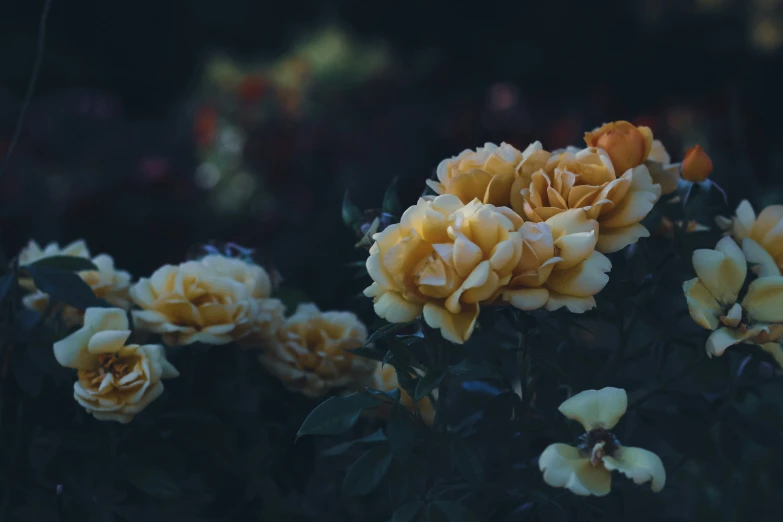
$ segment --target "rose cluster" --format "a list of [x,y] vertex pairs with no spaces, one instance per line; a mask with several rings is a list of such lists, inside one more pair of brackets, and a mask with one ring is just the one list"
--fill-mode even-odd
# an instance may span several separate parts
[[663,193],[674,192],[681,176],[692,179],[707,169],[702,155],[688,160],[688,167],[672,164],[668,154],[649,128],[618,120],[585,134],[586,148],[571,147],[549,152],[537,141],[521,151],[506,143],[486,145],[442,161],[436,169],[437,179],[426,182],[437,195],[424,197],[404,212],[399,223],[375,234],[366,265],[373,282],[364,293],[373,298],[376,314],[392,323],[408,322],[421,315],[429,326],[440,330],[445,339],[460,344],[468,340],[474,330],[481,307],[510,305],[524,311],[565,309],[578,314],[596,307],[594,296],[607,284],[612,263],[604,254],[614,253],[650,234],[641,223]]
[[[366,327],[351,312],[321,311],[313,304],[302,304],[287,318],[284,304],[274,296],[271,278],[264,268],[250,261],[213,253],[196,260],[160,267],[148,278],[141,278],[133,285],[130,273],[114,269],[114,259],[104,254],[91,258],[97,269],[77,273],[109,307],[80,311],[70,306],[63,307],[61,313],[67,325],[80,327],[54,346],[55,357],[62,366],[78,370],[78,379],[74,386],[74,399],[97,419],[127,423],[163,392],[162,380],[177,376],[178,372],[167,359],[164,346],[182,346],[198,343],[217,345],[235,343],[245,349],[258,351],[261,366],[281,381],[285,387],[310,397],[322,396],[334,389],[370,386],[387,392],[397,387],[396,375],[389,375],[389,368],[347,351],[365,345],[368,335]],[[55,242],[42,248],[32,240],[19,255],[20,264],[25,265],[53,256],[70,256],[90,259],[85,241],[76,241],[61,249]],[[49,296],[36,288],[32,280],[22,280],[22,284],[29,292],[22,301],[30,309],[44,313],[49,303]],[[160,344],[135,344],[128,341],[134,335],[159,335]]]

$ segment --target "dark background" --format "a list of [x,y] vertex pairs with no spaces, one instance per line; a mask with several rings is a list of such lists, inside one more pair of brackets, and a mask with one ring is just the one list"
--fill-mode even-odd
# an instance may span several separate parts
[[[19,143],[0,184],[0,238],[5,256],[13,256],[28,239],[68,241],[84,236],[94,253],[112,253],[118,266],[142,277],[165,262],[180,262],[195,245],[215,239],[253,246],[282,273],[286,285],[302,289],[323,307],[352,306],[350,299],[361,286],[346,263],[363,257],[351,247],[356,237],[340,223],[340,203],[345,189],[361,208],[377,207],[392,177],[400,176],[403,205],[411,204],[440,160],[488,141],[508,141],[521,149],[537,138],[549,149],[581,143],[581,134],[605,121],[624,119],[651,126],[677,160],[688,146],[701,142],[716,162],[715,180],[727,190],[733,203],[745,196],[770,202],[778,196],[763,187],[779,184],[782,145],[780,71],[783,60],[783,3],[776,0],[519,1],[502,3],[311,1],[284,2],[171,0],[116,2],[54,0],[47,26],[44,62]],[[204,61],[215,50],[241,60],[272,60],[288,51],[291,42],[326,25],[338,25],[360,44],[385,44],[392,59],[382,72],[363,82],[315,96],[307,115],[292,122],[278,117],[252,128],[243,157],[266,181],[274,207],[218,215],[209,209],[209,192],[194,186],[193,175],[200,161],[192,133],[194,110],[201,95]],[[5,0],[0,6],[0,149],[5,155],[32,71],[43,1]]]

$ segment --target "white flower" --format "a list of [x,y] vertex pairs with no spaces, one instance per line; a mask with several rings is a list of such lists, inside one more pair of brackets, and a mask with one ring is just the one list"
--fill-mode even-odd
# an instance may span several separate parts
[[616,388],[604,388],[600,390],[586,390],[561,403],[559,411],[568,418],[580,422],[586,431],[578,447],[558,443],[548,446],[539,458],[539,465],[545,482],[554,487],[564,487],[576,494],[584,496],[590,495],[603,496],[611,491],[611,470],[619,471],[638,484],[650,482],[653,492],[660,492],[665,485],[666,473],[660,458],[652,452],[639,448],[621,446],[610,430],[615,426],[627,409],[627,396],[625,390]]
[[743,252],[731,237],[724,237],[717,244],[715,250],[700,249],[693,252],[693,264],[697,277],[684,283],[683,288],[691,317],[700,326],[713,331],[707,340],[706,349],[709,356],[720,356],[730,346],[744,342],[759,343],[778,340],[783,331],[778,323],[783,323],[783,276],[761,277],[751,282],[743,298],[739,301],[739,295],[745,283],[747,272],[747,262]]

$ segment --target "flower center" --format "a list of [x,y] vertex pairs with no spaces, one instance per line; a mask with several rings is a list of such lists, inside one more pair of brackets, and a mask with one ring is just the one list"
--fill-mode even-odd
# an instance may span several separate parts
[[607,455],[611,455],[620,448],[620,444],[616,437],[609,431],[603,428],[596,428],[584,434],[580,438],[579,450],[586,456],[590,456],[591,464],[595,467],[603,466],[602,458]]
[[116,379],[120,379],[131,372],[131,366],[124,360],[117,357],[113,354],[100,354],[98,358],[100,366],[96,372],[101,377],[108,373],[112,374]]
[[739,303],[735,303],[726,310],[725,314],[720,317],[721,323],[727,327],[739,329],[741,332],[745,332],[749,323],[747,312],[743,309]]

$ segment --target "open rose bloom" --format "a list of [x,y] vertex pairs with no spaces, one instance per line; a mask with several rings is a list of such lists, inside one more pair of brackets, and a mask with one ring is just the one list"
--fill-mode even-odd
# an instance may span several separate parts
[[586,430],[578,446],[556,443],[546,447],[539,459],[539,465],[545,482],[551,486],[566,488],[575,494],[583,496],[591,495],[600,496],[609,494],[611,489],[611,471],[618,471],[638,484],[650,482],[653,492],[662,491],[666,481],[666,474],[663,464],[658,456],[645,449],[622,446],[610,430],[614,428],[627,409],[627,395],[624,389],[604,388],[600,390],[586,390],[561,403],[559,410],[565,417],[579,422]]
[[759,344],[777,341],[783,336],[783,276],[760,277],[750,282],[741,299],[748,271],[745,255],[732,238],[725,237],[719,241],[714,250],[700,249],[693,252],[693,266],[698,277],[684,282],[683,287],[690,314],[696,323],[712,332],[707,341],[706,349],[709,356],[721,356],[728,347],[744,342]]
[[62,366],[78,370],[78,379],[74,385],[74,399],[97,419],[127,423],[163,393],[162,379],[178,377],[178,371],[167,361],[163,347],[159,345],[125,344],[131,334],[125,310],[114,308],[87,308],[84,318],[84,326],[67,337],[54,344],[54,352],[56,359]]
[[143,278],[131,288],[132,301],[142,309],[133,312],[134,320],[140,329],[161,334],[168,345],[184,345],[196,342],[211,344],[226,344],[259,332],[276,331],[283,316],[283,306],[280,301],[269,298],[271,287],[269,277],[261,267],[241,260],[217,255],[209,255],[198,261],[189,261],[176,266],[166,265],[156,270],[149,279]]
[[374,371],[375,361],[354,355],[346,350],[361,347],[367,340],[367,329],[353,313],[336,311],[321,312],[314,304],[302,304],[284,323],[278,331],[276,340],[265,349],[259,360],[269,373],[280,379],[287,388],[310,397],[319,397],[336,388],[343,388],[365,379]]
[[764,208],[757,217],[752,205],[744,199],[737,208],[735,216],[731,219],[723,217],[717,218],[718,224],[728,232],[742,247],[744,253],[756,272],[761,276],[770,275],[781,275],[783,268],[783,205],[771,205]]
[[598,225],[580,209],[563,213],[550,221],[538,224],[527,223],[511,209],[482,203],[477,199],[465,205],[455,195],[445,195],[423,199],[404,213],[400,222],[375,235],[366,266],[374,282],[364,293],[373,299],[376,313],[387,321],[396,323],[410,321],[421,315],[429,326],[440,330],[445,339],[460,344],[470,338],[482,305],[509,303],[523,310],[568,308],[578,313],[594,307],[593,297],[608,281],[606,273],[611,267],[609,260],[594,250]]
[[[131,277],[129,273],[115,268],[113,258],[106,254],[101,254],[91,258],[89,250],[84,240],[79,240],[60,248],[57,243],[49,243],[43,249],[33,240],[19,253],[19,263],[23,266],[47,257],[60,256],[69,256],[90,259],[97,269],[78,272],[79,276],[90,286],[96,297],[104,299],[110,304],[118,308],[128,309],[131,303],[129,293],[131,282]],[[29,309],[40,312],[44,312],[49,304],[49,295],[36,289],[32,280],[21,280],[22,286],[31,292],[23,298],[24,305]],[[77,325],[82,323],[84,313],[72,307],[66,305],[62,312],[63,318],[68,325]]]

